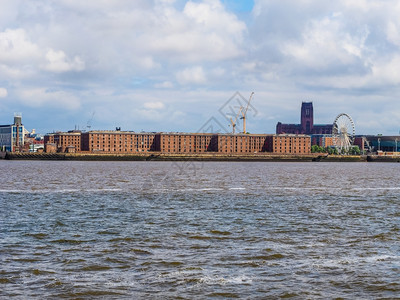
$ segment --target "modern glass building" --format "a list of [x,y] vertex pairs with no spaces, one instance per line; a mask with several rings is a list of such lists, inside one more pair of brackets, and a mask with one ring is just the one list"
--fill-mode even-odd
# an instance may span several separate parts
[[379,151],[388,152],[399,152],[400,148],[400,136],[382,136],[376,135],[378,136],[366,136],[366,140],[369,142],[369,146],[371,147],[373,152]]
[[0,150],[3,151],[14,152],[19,150],[19,147],[22,147],[24,144],[24,134],[25,130],[23,125],[21,115],[14,115],[14,124],[8,125],[0,125]]

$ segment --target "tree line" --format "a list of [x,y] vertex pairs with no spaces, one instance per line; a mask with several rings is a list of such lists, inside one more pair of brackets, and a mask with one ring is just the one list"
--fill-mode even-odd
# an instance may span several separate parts
[[338,149],[334,147],[324,147],[316,145],[313,145],[311,148],[311,152],[314,153],[320,153],[337,154],[335,155],[341,154],[360,155],[361,153],[361,151],[358,146],[353,146],[347,151],[344,149],[343,148],[340,154],[338,150]]

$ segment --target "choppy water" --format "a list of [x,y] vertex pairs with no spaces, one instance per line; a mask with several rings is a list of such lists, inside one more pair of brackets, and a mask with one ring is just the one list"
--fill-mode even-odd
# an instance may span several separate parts
[[265,298],[322,299],[340,297],[348,299],[395,298],[400,296],[400,164],[356,163],[241,163],[97,162],[8,161],[1,160],[0,168],[0,298],[34,298],[173,299],[235,298],[260,299]]

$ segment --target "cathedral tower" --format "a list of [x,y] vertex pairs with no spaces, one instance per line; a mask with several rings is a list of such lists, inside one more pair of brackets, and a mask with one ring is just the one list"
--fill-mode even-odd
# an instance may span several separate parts
[[311,134],[313,130],[313,106],[312,102],[302,102],[301,113],[301,125],[302,133],[307,134]]

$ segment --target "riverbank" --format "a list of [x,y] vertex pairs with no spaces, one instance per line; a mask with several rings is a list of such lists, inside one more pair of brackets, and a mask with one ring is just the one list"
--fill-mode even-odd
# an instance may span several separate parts
[[155,153],[117,154],[81,153],[19,153],[1,152],[0,158],[11,160],[60,160],[83,161],[233,161],[256,161],[275,162],[279,161],[286,162],[371,162],[400,162],[400,156],[393,156],[363,155],[359,156],[353,155],[329,155],[317,153],[302,155],[283,155],[267,153],[243,154],[231,154],[211,153],[189,154]]
[[370,162],[396,162],[400,163],[400,156],[392,155],[370,155],[367,157],[367,161]]
[[341,162],[345,161],[358,162],[363,162],[367,161],[367,156],[345,156],[313,154],[301,155],[282,155],[267,153],[243,154],[230,154],[212,153],[190,154],[153,153],[147,153],[143,154],[139,153],[135,154],[110,154],[88,153],[12,153],[8,152],[1,158],[12,160],[71,160],[94,161],[285,161],[289,162],[310,161],[336,161]]

